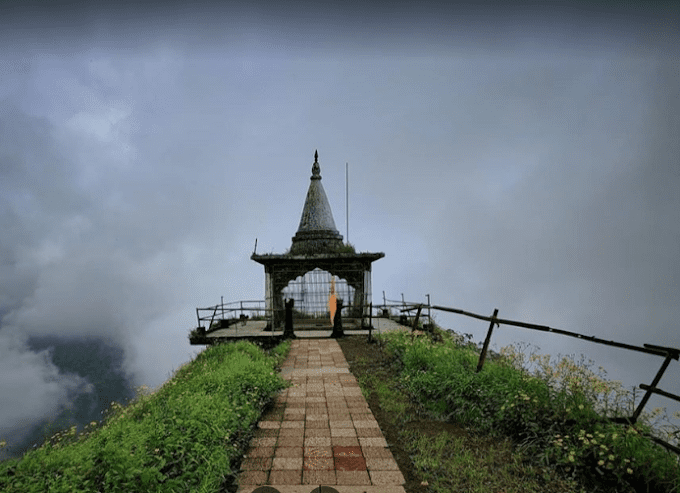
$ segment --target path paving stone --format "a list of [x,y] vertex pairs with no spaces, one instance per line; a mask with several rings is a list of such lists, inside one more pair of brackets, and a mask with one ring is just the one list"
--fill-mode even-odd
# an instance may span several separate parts
[[239,486],[238,493],[404,493],[404,479],[382,433],[363,396],[355,377],[349,371],[349,366],[336,339],[316,338],[293,339],[291,350],[282,367],[282,376],[295,385],[280,393],[272,410],[262,417],[242,464],[237,481]]

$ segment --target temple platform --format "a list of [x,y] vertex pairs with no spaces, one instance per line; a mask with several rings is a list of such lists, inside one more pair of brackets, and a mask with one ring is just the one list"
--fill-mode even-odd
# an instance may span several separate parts
[[[239,322],[225,329],[219,329],[207,334],[202,338],[191,338],[191,345],[210,345],[221,342],[237,340],[248,340],[252,342],[261,341],[268,338],[273,344],[283,340],[283,330],[265,331],[266,321],[249,321]],[[386,318],[373,318],[372,323],[372,331],[374,335],[384,332],[399,330],[411,331],[411,328]],[[329,338],[332,332],[332,327],[311,329],[308,325],[304,326],[300,329],[294,327],[294,333],[297,338]],[[348,335],[369,335],[369,329],[343,328],[343,334]]]

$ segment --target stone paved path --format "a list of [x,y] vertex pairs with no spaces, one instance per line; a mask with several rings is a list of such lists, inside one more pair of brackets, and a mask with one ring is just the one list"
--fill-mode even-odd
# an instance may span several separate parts
[[366,402],[337,341],[322,339],[293,339],[291,350],[282,367],[282,377],[292,381],[295,386],[280,392],[274,408],[261,419],[238,477],[239,493],[404,493],[404,479]]

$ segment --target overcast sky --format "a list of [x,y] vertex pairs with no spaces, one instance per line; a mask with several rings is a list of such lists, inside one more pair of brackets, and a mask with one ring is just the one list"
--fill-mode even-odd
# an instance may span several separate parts
[[[680,221],[680,97],[678,7],[648,7],[645,2],[624,10],[586,1],[546,7],[423,3],[316,7],[312,4],[268,4],[152,3],[143,8],[125,3],[53,3],[50,9],[3,1],[0,20],[0,435],[49,416],[79,393],[93,391],[86,375],[61,370],[46,352],[30,348],[31,337],[99,338],[122,350],[123,367],[131,384],[156,387],[201,348],[188,346],[187,332],[196,325],[194,308],[226,301],[264,298],[264,269],[249,259],[257,237],[258,253],[284,253],[298,227],[316,148],[325,187],[339,231],[345,237],[345,163],[349,163],[349,240],[360,251],[384,252],[386,257],[373,264],[373,299],[426,301],[489,315],[497,307],[501,316],[639,345],[645,343],[680,347]],[[629,385],[651,382],[662,359],[503,326],[493,339],[495,347],[526,340],[550,354],[582,352]],[[487,323],[438,313],[439,324],[483,339]],[[673,362],[660,387],[680,394],[680,370]]]

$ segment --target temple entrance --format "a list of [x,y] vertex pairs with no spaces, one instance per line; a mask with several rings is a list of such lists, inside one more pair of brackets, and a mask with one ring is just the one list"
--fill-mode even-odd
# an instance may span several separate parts
[[367,324],[371,299],[371,263],[385,254],[361,253],[355,254],[278,255],[274,254],[254,255],[250,258],[265,265],[265,294],[266,310],[271,317],[269,325],[274,330],[282,330],[285,317],[285,303],[287,299],[293,300],[299,327],[303,320],[313,320],[317,327],[324,327],[326,319],[331,327],[329,300],[334,293],[337,299],[343,299],[342,326],[362,328]]
[[341,298],[345,305],[342,311],[343,323],[355,325],[354,320],[350,318],[351,306],[347,306],[348,300],[354,300],[355,290],[346,280],[319,268],[316,268],[289,282],[282,292],[283,300],[294,300],[293,317],[293,325],[295,330],[332,330],[333,325],[332,321],[335,314],[336,300]]

